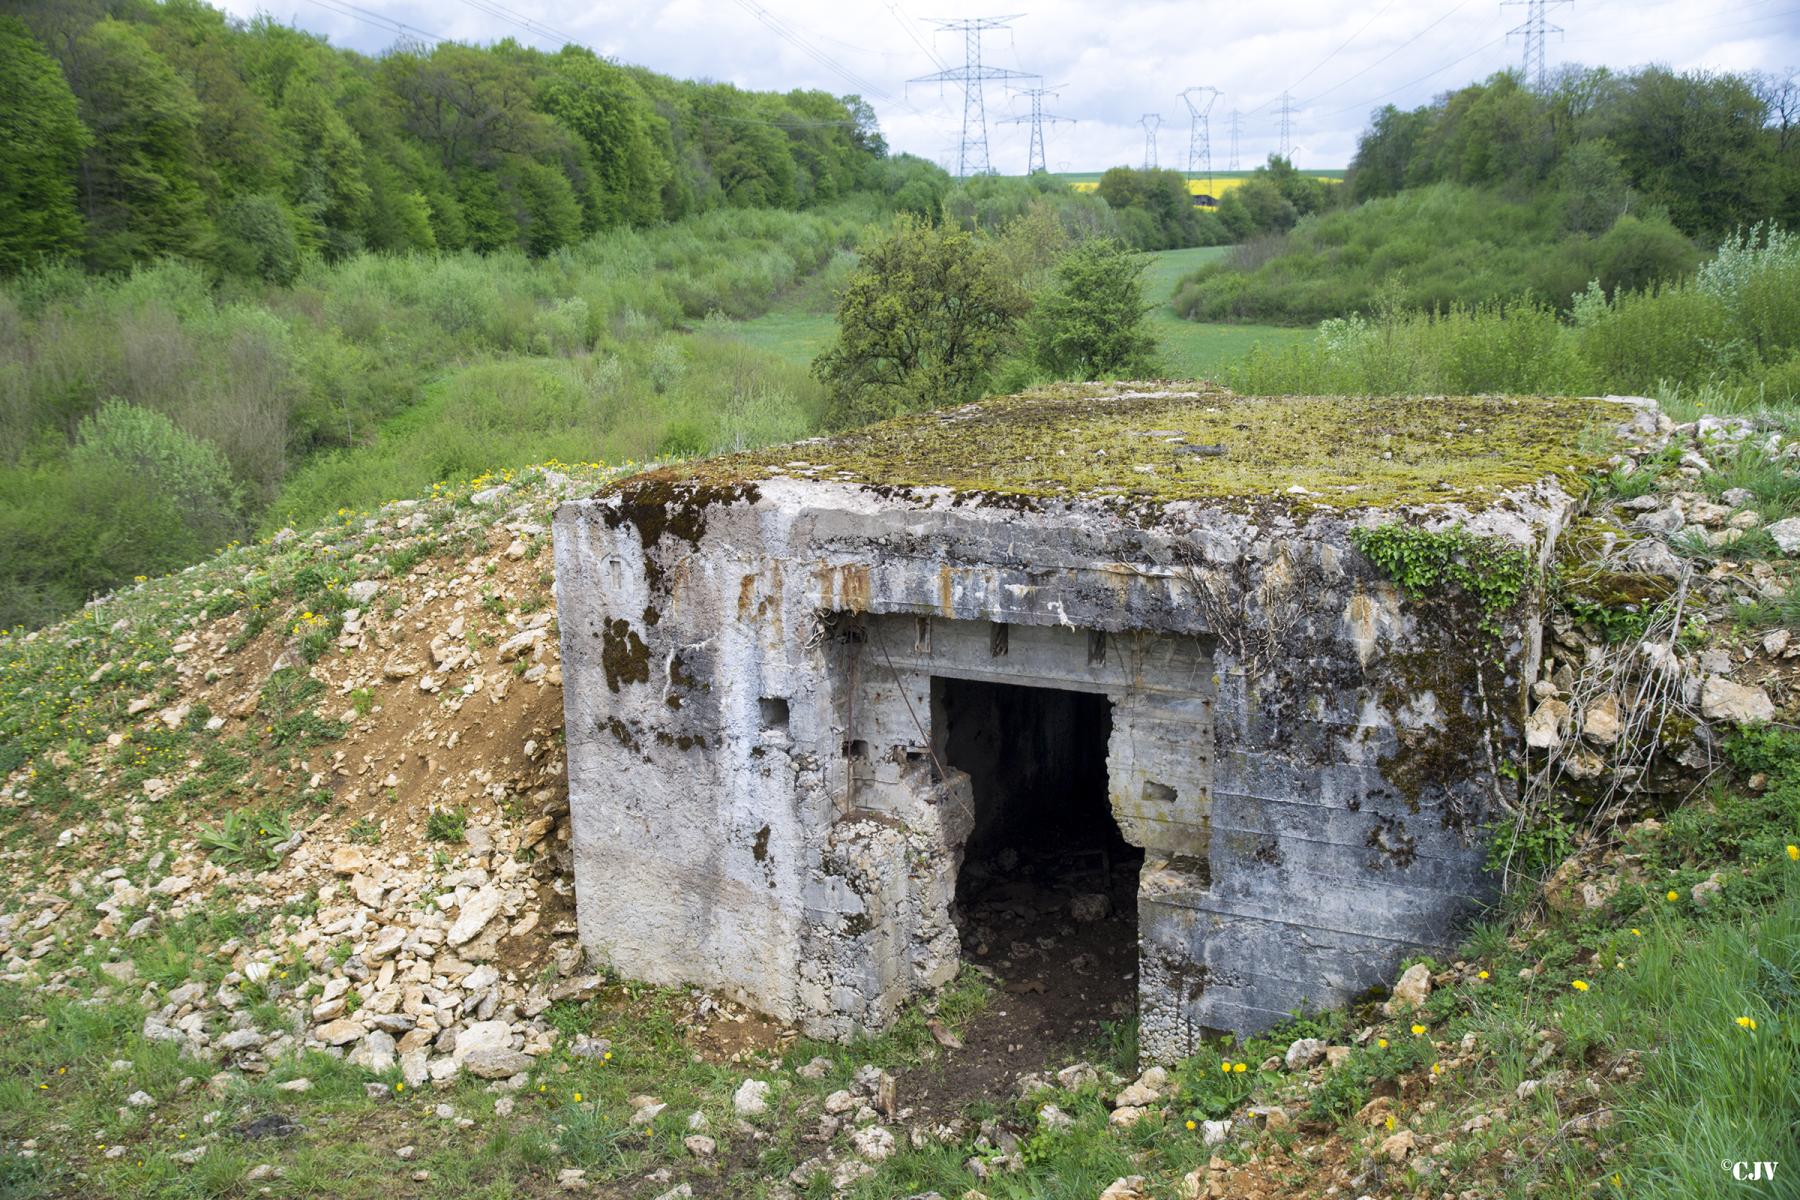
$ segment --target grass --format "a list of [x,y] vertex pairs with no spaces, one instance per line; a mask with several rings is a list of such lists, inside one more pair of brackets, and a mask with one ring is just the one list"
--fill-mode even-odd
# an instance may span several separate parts
[[1218,261],[1230,252],[1231,247],[1200,247],[1152,253],[1143,280],[1146,301],[1155,303],[1147,317],[1167,376],[1176,379],[1220,379],[1226,366],[1260,347],[1274,349],[1302,343],[1314,336],[1311,329],[1262,324],[1201,323],[1178,316],[1171,303],[1182,279],[1206,264]]
[[[1176,288],[1185,276],[1229,252],[1230,247],[1202,247],[1150,253],[1150,265],[1142,277],[1146,301],[1154,304],[1146,319],[1157,341],[1162,371],[1169,378],[1202,379],[1219,377],[1225,365],[1262,346],[1273,348],[1304,342],[1312,336],[1312,330],[1271,325],[1199,323],[1182,319],[1170,306]],[[784,300],[768,313],[733,323],[731,331],[752,347],[790,365],[806,368],[834,339],[837,328],[828,308],[819,310],[816,290],[799,302]]]

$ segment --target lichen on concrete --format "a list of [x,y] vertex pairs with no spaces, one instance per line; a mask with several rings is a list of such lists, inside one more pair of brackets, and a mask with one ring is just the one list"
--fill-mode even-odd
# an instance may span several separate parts
[[[1385,506],[1453,501],[1476,505],[1551,476],[1572,480],[1598,460],[1581,435],[1617,418],[1603,402],[1590,399],[1486,396],[1376,397],[1241,397],[1204,385],[1069,384],[954,409],[906,416],[847,434],[672,468],[658,482],[725,484],[784,476],[855,482],[900,495],[909,489],[940,488],[998,503],[1043,498],[1116,497],[1136,502],[1219,501],[1274,503],[1291,508]],[[616,487],[627,492],[645,486],[625,480]]]

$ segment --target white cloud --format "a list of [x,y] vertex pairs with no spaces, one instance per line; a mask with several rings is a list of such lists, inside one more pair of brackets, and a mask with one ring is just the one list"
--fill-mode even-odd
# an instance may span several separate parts
[[[1281,93],[1295,96],[1292,138],[1300,166],[1344,166],[1371,108],[1383,103],[1416,106],[1439,92],[1520,62],[1521,43],[1505,34],[1524,19],[1524,7],[1485,0],[1366,0],[1361,8],[1320,0],[1231,5],[1124,0],[1103,4],[1050,0],[982,39],[985,64],[1036,73],[1061,92],[1045,109],[1078,120],[1045,130],[1051,169],[1094,170],[1143,158],[1142,113],[1160,112],[1159,158],[1164,165],[1185,166],[1190,125],[1178,92],[1194,84],[1221,88],[1211,122],[1214,166],[1223,170],[1230,155],[1229,112],[1243,112],[1238,158],[1248,168],[1277,145]],[[361,10],[447,37],[483,42],[509,36],[548,49],[557,44],[496,15],[501,10],[555,28],[619,59],[682,77],[717,79],[752,88],[858,90],[818,58],[823,57],[887,95],[870,95],[892,146],[954,165],[964,100],[956,86],[905,82],[938,69],[923,47],[949,67],[963,62],[964,36],[934,30],[927,17],[966,14],[920,0],[759,0],[762,9],[817,53],[808,53],[766,26],[741,2],[677,0],[655,5],[606,2],[582,6],[557,0],[487,0],[478,8],[466,0],[360,0]],[[1567,32],[1548,43],[1547,60],[1626,68],[1658,61],[1680,69],[1783,70],[1800,61],[1800,22],[1790,0],[1579,0],[1551,8],[1550,20]],[[273,15],[365,52],[377,53],[394,40],[393,31],[306,0],[286,0],[293,8]],[[992,165],[1008,174],[1025,169],[1028,126],[1000,122],[1029,108],[1001,82],[984,86]],[[225,8],[246,17],[262,8],[255,0],[225,0]]]

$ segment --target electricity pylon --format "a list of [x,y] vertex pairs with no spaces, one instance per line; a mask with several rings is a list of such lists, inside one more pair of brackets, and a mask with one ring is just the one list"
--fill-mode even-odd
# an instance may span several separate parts
[[1569,3],[1573,0],[1502,0],[1503,6],[1519,3],[1524,4],[1526,11],[1525,21],[1507,33],[1508,39],[1520,35],[1523,39],[1523,69],[1525,81],[1542,91],[1546,81],[1546,43],[1550,34],[1563,34],[1563,28],[1548,23],[1548,11],[1551,6]]
[[1187,168],[1190,179],[1202,173],[1207,178],[1207,196],[1215,196],[1210,149],[1209,117],[1211,108],[1221,93],[1218,88],[1209,86],[1192,86],[1179,93],[1190,113],[1190,139]]
[[1142,115],[1140,122],[1145,131],[1144,170],[1155,170],[1158,166],[1158,159],[1156,133],[1161,121],[1160,114],[1151,113]]
[[1045,123],[1054,124],[1058,122],[1076,123],[1074,119],[1045,113],[1042,106],[1045,96],[1053,97],[1059,94],[1054,89],[1040,88],[1021,89],[1020,94],[1029,97],[1031,105],[1030,116],[1017,116],[1004,119],[1001,123],[1017,124],[1029,122],[1031,127],[1028,157],[1028,175],[1041,171],[1047,171],[1047,165],[1043,127]]
[[963,19],[933,19],[932,23],[942,30],[961,31],[965,36],[965,63],[960,67],[946,69],[908,82],[956,82],[963,88],[965,96],[961,139],[958,152],[958,177],[991,172],[988,146],[983,87],[984,80],[1033,79],[1038,77],[1026,72],[982,65],[981,57],[981,35],[984,30],[1006,27],[1022,13],[998,17]]

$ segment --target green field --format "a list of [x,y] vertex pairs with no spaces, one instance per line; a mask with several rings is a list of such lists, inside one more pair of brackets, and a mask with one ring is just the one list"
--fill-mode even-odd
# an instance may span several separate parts
[[[1312,337],[1312,329],[1250,324],[1206,324],[1187,321],[1177,315],[1169,303],[1180,280],[1197,268],[1226,254],[1229,247],[1204,247],[1150,253],[1151,263],[1143,278],[1145,298],[1156,303],[1148,318],[1158,342],[1166,372],[1176,378],[1207,378],[1258,344],[1300,342]],[[735,323],[736,330],[747,343],[797,365],[806,365],[829,345],[836,329],[832,314],[817,311],[816,298],[809,295],[801,303],[781,305],[763,316]]]

